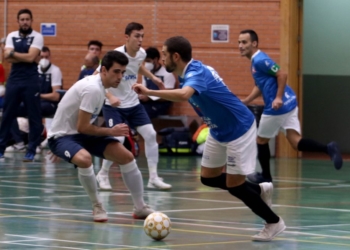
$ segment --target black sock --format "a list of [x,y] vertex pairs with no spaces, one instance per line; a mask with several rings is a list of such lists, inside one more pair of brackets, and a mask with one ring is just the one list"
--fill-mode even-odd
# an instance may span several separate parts
[[261,193],[261,189],[259,184],[257,184],[245,181],[247,182],[245,182],[246,184],[247,185],[257,193],[260,195]]
[[327,145],[322,144],[311,139],[302,138],[298,143],[297,147],[299,151],[306,152],[323,152],[327,154],[328,154],[328,152]]
[[258,159],[262,169],[262,174],[264,178],[266,178],[271,179],[270,166],[270,153],[269,144],[267,143],[265,144],[258,144]]
[[259,194],[252,189],[247,185],[247,181],[241,185],[236,187],[230,188],[228,188],[229,193],[234,196],[243,201],[254,213],[262,218],[267,222],[265,223],[277,223],[279,222],[279,218],[266,204],[261,198]]
[[213,178],[206,178],[201,176],[201,180],[202,184],[206,185],[207,186],[219,188],[226,190],[227,190],[226,181],[226,173],[222,173],[221,175]]

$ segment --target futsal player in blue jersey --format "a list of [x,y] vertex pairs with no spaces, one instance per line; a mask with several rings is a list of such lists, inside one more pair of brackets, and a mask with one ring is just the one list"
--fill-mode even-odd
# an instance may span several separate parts
[[[269,241],[285,229],[284,221],[271,210],[271,199],[273,188],[272,183],[253,184],[246,181],[246,175],[251,174],[255,170],[257,152],[255,140],[256,136],[256,123],[253,115],[249,110],[228,88],[215,70],[211,67],[192,59],[192,48],[190,43],[185,37],[177,36],[169,38],[164,44],[162,49],[164,64],[168,72],[173,72],[179,76],[180,82],[180,89],[168,90],[151,90],[140,84],[132,85],[136,93],[151,96],[156,96],[174,102],[189,101],[195,110],[210,127],[210,132],[208,136],[202,158],[201,181],[204,185],[223,189],[244,202],[253,212],[265,220],[267,224],[259,234],[253,236],[254,241]],[[226,166],[226,173],[222,172]]]
[[43,131],[40,102],[40,92],[39,77],[36,60],[43,46],[43,35],[31,29],[31,25],[33,20],[32,13],[29,9],[23,9],[18,12],[17,17],[19,26],[19,30],[10,33],[6,38],[5,53],[5,60],[12,64],[10,75],[7,81],[4,103],[4,110],[0,130],[0,159],[4,157],[4,153],[8,139],[9,141],[10,132],[13,122],[16,118],[17,113],[16,111],[22,101],[27,109],[29,124],[29,141],[26,154],[25,155],[23,161],[33,161],[37,146],[40,144],[41,134]]
[[241,55],[246,57],[252,61],[251,68],[252,75],[255,81],[255,85],[252,91],[242,102],[248,104],[262,94],[265,106],[259,125],[257,138],[258,150],[258,158],[262,169],[262,173],[255,173],[248,175],[248,179],[255,183],[269,182],[273,180],[270,173],[270,153],[268,144],[269,140],[277,135],[280,129],[284,131],[289,142],[295,150],[306,152],[322,152],[328,154],[331,158],[336,169],[342,168],[342,157],[336,142],[331,142],[326,145],[322,144],[311,139],[301,137],[300,123],[298,117],[298,109],[296,96],[292,89],[287,84],[287,74],[281,70],[279,66],[266,54],[258,49],[258,36],[254,30],[244,30],[240,32],[238,41]]

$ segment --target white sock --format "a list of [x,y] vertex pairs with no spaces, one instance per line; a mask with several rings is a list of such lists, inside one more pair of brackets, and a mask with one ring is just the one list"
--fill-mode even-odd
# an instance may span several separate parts
[[138,168],[135,160],[131,161],[131,162],[124,165],[120,165],[120,170],[125,184],[129,191],[130,191],[133,202],[136,209],[140,209],[144,207],[145,203],[143,197],[144,192],[143,185],[143,181],[141,173]]
[[151,165],[148,166],[149,172],[149,178],[152,179],[158,178],[157,170],[157,166],[149,166]]
[[137,129],[138,133],[144,138],[145,146],[145,153],[147,160],[150,178],[154,178],[158,177],[157,172],[157,167],[159,158],[158,145],[156,138],[156,133],[154,129],[152,124],[148,124],[143,126],[137,127]]
[[95,176],[93,169],[93,165],[92,165],[88,168],[78,168],[78,177],[81,184],[84,188],[90,199],[93,204],[98,203],[100,203],[100,200],[98,196],[97,189],[97,184]]
[[100,171],[102,175],[108,176],[109,172],[109,170],[111,166],[113,163],[114,162],[104,159],[103,158],[102,167]]

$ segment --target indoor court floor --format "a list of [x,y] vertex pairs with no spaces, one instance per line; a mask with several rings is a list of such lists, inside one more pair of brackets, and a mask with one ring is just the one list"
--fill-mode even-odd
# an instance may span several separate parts
[[[293,159],[277,159],[272,161],[274,182],[273,210],[285,220],[287,230],[271,242],[260,243],[251,241],[251,237],[263,228],[263,221],[252,213],[244,204],[224,191],[205,187],[199,181],[200,165],[200,157],[172,157],[160,156],[159,175],[174,186],[170,191],[158,191],[145,188],[145,199],[153,208],[168,215],[173,223],[171,233],[162,241],[154,241],[143,232],[143,220],[134,220],[131,215],[132,203],[130,196],[123,183],[117,167],[112,168],[110,177],[113,188],[113,192],[100,192],[103,203],[109,215],[109,223],[93,223],[92,218],[92,209],[87,196],[78,181],[77,172],[72,165],[62,161],[56,164],[45,163],[40,155],[35,163],[21,163],[22,153],[6,154],[6,161],[0,163],[0,249],[99,249],[103,250],[126,249],[218,249],[271,250],[308,249],[323,250],[350,249],[350,162],[345,161],[342,170],[336,171],[329,160]],[[139,156],[138,164],[143,174],[145,187],[147,185],[148,175],[145,158]],[[99,170],[99,159],[95,159],[95,172]]]

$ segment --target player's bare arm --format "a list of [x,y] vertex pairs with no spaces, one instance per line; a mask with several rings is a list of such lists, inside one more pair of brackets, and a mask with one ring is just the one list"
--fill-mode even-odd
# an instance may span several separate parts
[[120,99],[115,96],[109,92],[108,91],[107,89],[106,94],[106,98],[107,98],[109,102],[112,107],[116,107],[120,105],[121,103]]
[[282,107],[283,105],[283,100],[282,100],[286,85],[287,79],[287,73],[284,72],[280,70],[279,69],[276,73],[277,83],[278,85],[276,97],[272,103],[272,108],[276,110]]
[[37,57],[40,53],[40,51],[38,48],[32,47],[31,47],[28,52],[29,53],[22,53],[16,52],[11,48],[6,48],[5,51],[5,59],[14,59],[17,60],[13,62],[22,62],[31,63],[35,61]]
[[90,121],[92,114],[88,112],[81,110],[79,110],[77,126],[77,131],[80,133],[88,135],[99,136],[128,136],[129,132],[129,127],[125,124],[118,124],[111,128],[109,128],[99,127],[92,124],[90,124]]
[[149,70],[146,69],[144,65],[141,65],[138,72],[140,74],[146,76],[146,77],[151,79],[159,88],[161,90],[165,89],[164,84],[161,79],[152,74]]
[[176,102],[186,101],[191,98],[191,97],[195,92],[195,91],[192,87],[186,86],[181,89],[163,90],[153,90],[149,89],[141,84],[134,84],[133,86],[133,90],[138,94],[140,94],[150,96],[156,96],[169,101]]
[[254,86],[254,87],[251,93],[244,99],[242,101],[245,105],[249,104],[249,103],[258,97],[261,96],[261,92],[257,86]]

